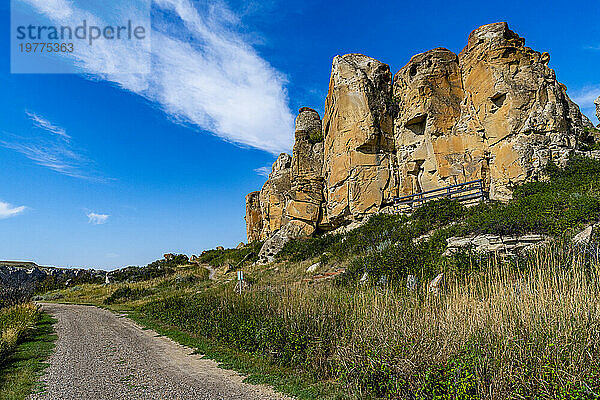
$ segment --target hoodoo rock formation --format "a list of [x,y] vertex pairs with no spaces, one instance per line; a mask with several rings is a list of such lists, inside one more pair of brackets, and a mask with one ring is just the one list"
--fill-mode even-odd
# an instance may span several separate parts
[[323,121],[325,139],[323,173],[325,185],[324,189],[326,204],[325,209],[328,220],[334,226],[341,225],[346,221],[379,211],[395,195],[396,185],[393,181],[394,161],[393,115],[391,98],[392,92],[392,76],[389,66],[369,57],[357,54],[334,57],[328,94],[325,103],[325,113]]
[[[470,34],[467,45],[458,55],[446,49],[438,48],[415,56],[393,78],[388,65],[359,53],[334,57],[322,122],[316,111],[302,107],[296,120],[295,144],[292,157],[283,153],[274,164],[272,173],[260,192],[253,192],[246,197],[246,216],[248,241],[266,240],[260,259],[267,262],[291,238],[334,229],[389,208],[395,197],[444,187],[477,179],[482,179],[491,199],[505,201],[511,198],[512,187],[522,182],[541,178],[546,164],[551,160],[563,165],[570,154],[585,137],[585,127],[591,124],[566,94],[566,87],[556,80],[555,72],[548,67],[550,56],[525,47],[523,39],[509,29],[505,22],[481,26]],[[596,103],[600,114],[600,98]]]

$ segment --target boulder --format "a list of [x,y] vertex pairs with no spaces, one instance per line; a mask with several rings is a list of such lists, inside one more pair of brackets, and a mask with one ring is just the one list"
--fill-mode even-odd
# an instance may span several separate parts
[[439,294],[439,293],[442,288],[444,281],[444,273],[441,273],[435,277],[428,285],[428,292],[433,294],[435,295]]
[[223,246],[217,246],[216,249],[218,251],[223,251],[225,250]]
[[580,232],[575,235],[574,235],[573,239],[572,239],[574,243],[581,244],[588,243],[591,239],[594,227],[593,225],[590,225]]
[[266,264],[274,261],[275,255],[281,251],[284,245],[292,239],[300,238],[309,236],[313,230],[312,226],[302,221],[295,220],[289,222],[274,234],[267,239],[261,248],[258,257],[258,264]]
[[318,263],[313,264],[307,268],[306,272],[308,273],[312,273],[316,272],[317,268],[322,264],[320,262],[316,262]]
[[409,291],[413,292],[417,290],[418,279],[417,278],[415,275],[410,275],[410,273],[407,277],[407,282],[406,286]]
[[329,223],[334,227],[375,212],[395,194],[394,171],[392,105],[392,75],[388,65],[358,53],[334,57],[323,121],[325,140],[323,174],[325,182],[325,208]]
[[489,234],[482,234],[478,235],[473,235],[465,237],[451,237],[447,239],[447,248],[443,255],[449,256],[459,251],[472,251],[478,253],[497,253],[502,256],[509,255],[515,255],[534,246],[547,242],[551,239],[547,236],[538,234],[529,234],[518,236],[501,236]]

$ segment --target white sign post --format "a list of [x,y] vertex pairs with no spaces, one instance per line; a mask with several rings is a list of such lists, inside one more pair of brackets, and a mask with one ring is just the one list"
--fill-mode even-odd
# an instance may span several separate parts
[[239,292],[241,295],[243,288],[243,283],[244,278],[243,275],[243,271],[239,270],[241,271],[237,271],[237,277],[238,281],[237,285],[239,286]]

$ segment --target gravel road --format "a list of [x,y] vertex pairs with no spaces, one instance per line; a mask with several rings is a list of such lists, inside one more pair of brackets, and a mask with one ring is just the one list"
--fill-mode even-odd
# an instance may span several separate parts
[[235,372],[218,368],[217,363],[193,354],[193,350],[179,345],[169,339],[158,335],[150,330],[144,330],[127,318],[96,307],[75,305],[43,304],[43,309],[58,319],[55,329],[58,336],[55,352],[49,360],[50,365],[42,379],[46,387],[44,392],[32,395],[31,400],[63,400],[162,399],[167,400],[208,399],[212,400],[245,399],[289,399],[265,386],[258,386],[242,383],[244,377]]

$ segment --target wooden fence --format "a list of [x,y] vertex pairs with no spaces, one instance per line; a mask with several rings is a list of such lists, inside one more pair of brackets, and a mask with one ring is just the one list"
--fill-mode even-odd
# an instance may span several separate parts
[[449,198],[461,202],[465,202],[473,200],[482,200],[486,198],[482,179],[472,181],[423,192],[405,196],[394,198],[394,207],[397,212],[400,212],[416,208],[428,201],[440,198]]

